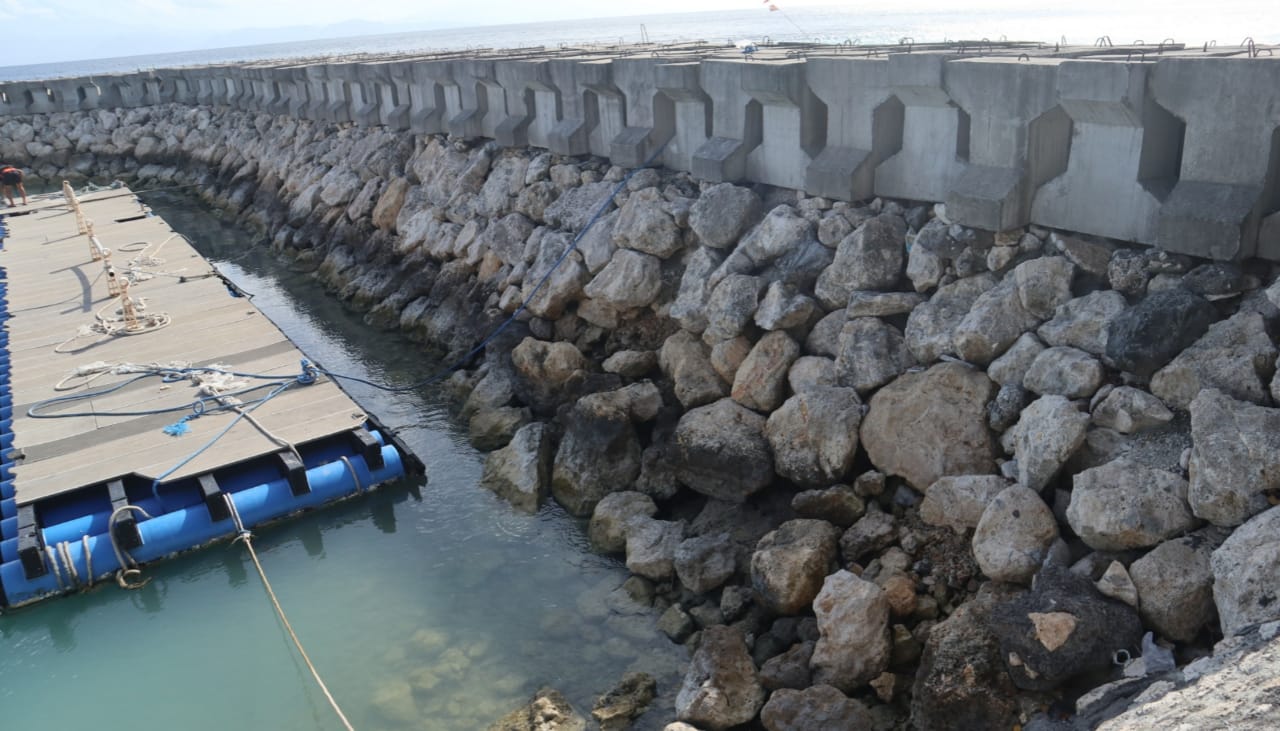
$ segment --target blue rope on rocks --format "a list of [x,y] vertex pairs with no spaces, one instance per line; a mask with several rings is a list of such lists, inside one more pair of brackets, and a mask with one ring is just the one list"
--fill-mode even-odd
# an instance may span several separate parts
[[412,384],[400,386],[379,383],[356,376],[341,374],[317,367],[317,371],[333,378],[361,383],[383,391],[397,393],[415,390],[442,381],[467,363],[513,323],[545,285],[564,260],[577,248],[580,241],[585,235],[605,214],[609,206],[630,180],[640,170],[646,168],[661,155],[668,143],[664,142],[656,148],[640,166],[629,171],[599,206],[584,226],[575,236],[568,247],[555,261],[513,313],[475,346],[455,362],[426,378]]

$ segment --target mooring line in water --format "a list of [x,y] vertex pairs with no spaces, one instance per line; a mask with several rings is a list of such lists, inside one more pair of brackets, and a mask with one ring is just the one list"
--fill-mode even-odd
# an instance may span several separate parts
[[329,690],[302,645],[271,586],[254,548],[252,542],[252,534],[244,525],[233,500],[230,495],[224,493],[223,498],[227,505],[238,534],[233,542],[243,542],[278,616],[313,677],[347,731],[354,731],[354,728]]

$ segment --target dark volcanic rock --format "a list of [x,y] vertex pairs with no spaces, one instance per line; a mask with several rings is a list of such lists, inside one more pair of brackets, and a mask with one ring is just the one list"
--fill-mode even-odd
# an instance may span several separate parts
[[1139,304],[1126,310],[1114,319],[1108,329],[1106,358],[1114,367],[1145,377],[1149,377],[1201,337],[1218,317],[1217,311],[1206,299],[1183,289],[1174,288],[1150,294]]

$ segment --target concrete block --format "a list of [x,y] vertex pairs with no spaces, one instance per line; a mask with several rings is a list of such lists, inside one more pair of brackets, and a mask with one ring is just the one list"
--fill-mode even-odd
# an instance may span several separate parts
[[891,55],[887,61],[887,80],[896,99],[902,104],[903,123],[900,149],[875,168],[874,193],[880,196],[923,201],[944,201],[967,164],[970,127],[968,114],[957,106],[943,87],[943,68],[950,55],[919,53]]
[[657,67],[670,62],[659,58],[620,58],[614,60],[612,67],[612,81],[625,98],[625,114],[626,126],[610,140],[609,158],[615,164],[628,168],[642,166],[657,149],[673,137],[675,129],[675,114],[673,101],[657,89]]
[[[702,89],[699,81],[700,67],[699,62],[683,62],[663,65],[656,68],[656,80],[658,89],[673,107],[671,118],[674,127],[662,156],[662,163],[668,168],[687,172],[692,171],[693,156],[709,139],[709,116],[711,101]],[[655,123],[662,123],[660,116]]]
[[469,60],[450,61],[450,69],[454,86],[446,89],[446,104],[451,115],[447,121],[446,127],[449,134],[467,138],[486,137],[492,139],[496,138],[497,128],[506,116],[504,91],[496,79],[493,60]]
[[950,61],[944,67],[944,83],[948,94],[970,116],[969,167],[957,178],[946,198],[948,216],[957,223],[993,231],[1004,231],[1028,224],[1031,219],[1031,202],[1040,185],[1065,171],[1070,148],[1071,120],[1057,103],[1056,76],[1059,60],[1046,58],[1023,60],[993,57]]
[[54,104],[47,86],[42,82],[13,82],[5,85],[4,90],[7,105],[10,110],[6,114],[40,114],[54,111]]
[[589,153],[603,157],[610,157],[613,140],[623,133],[626,126],[626,100],[622,92],[613,82],[613,59],[581,63],[577,71],[580,88],[584,89],[583,95],[584,115],[588,130]]
[[[311,72],[304,66],[283,69],[291,80],[288,86],[281,86],[287,97],[288,115],[300,119],[314,119],[311,115],[312,103],[311,97],[312,87]],[[323,94],[322,88],[319,93]]]
[[812,194],[849,201],[870,198],[874,193],[874,178],[876,167],[902,148],[904,106],[893,95],[888,82],[888,59],[826,58],[809,58],[806,64],[806,79],[812,92],[826,107],[825,144],[806,170],[805,190]]
[[173,70],[158,71],[159,87],[159,95],[161,103],[173,103],[187,105],[195,104],[195,90],[191,85],[190,80],[182,72]]
[[746,178],[747,156],[761,143],[762,133],[759,106],[743,88],[742,77],[746,62],[723,60],[703,60],[699,67],[700,88],[709,96],[711,107],[711,131],[709,139],[695,151],[691,163],[693,173],[696,177],[713,182],[736,182]]
[[327,97],[322,119],[337,123],[354,122],[353,87],[358,87],[354,94],[356,98],[360,96],[358,79],[350,64],[328,64],[324,66]]
[[807,171],[824,132],[826,114],[822,104],[809,89],[805,77],[805,63],[801,61],[743,63],[742,82],[744,90],[759,107],[749,105],[748,116],[758,113],[762,132],[760,144],[748,153],[746,169],[749,180],[799,190],[804,190]]
[[1039,225],[1151,244],[1155,242],[1157,213],[1176,173],[1181,123],[1148,100],[1146,90],[1149,64],[1095,61],[1066,61],[1058,68],[1057,83],[1059,102],[1073,124],[1066,172],[1044,184],[1035,195],[1032,205],[1032,220]]
[[[460,95],[453,80],[448,61],[420,61],[405,64],[408,74],[407,92],[410,106],[409,122],[411,131],[421,134],[437,134],[446,132],[447,121],[451,116],[447,104],[446,90],[451,90],[449,97],[454,100],[454,114],[461,113]],[[406,75],[399,68],[396,73],[396,79],[403,81]]]
[[350,75],[348,82],[351,120],[361,127],[372,127],[382,124],[378,101],[376,77],[378,68],[365,63],[354,63],[347,65],[346,70]]
[[495,139],[504,146],[531,146],[548,148],[550,135],[559,121],[560,92],[551,78],[548,62],[541,59],[521,59],[495,62],[495,75],[504,92],[506,117],[498,126]]
[[1225,260],[1245,258],[1258,254],[1261,220],[1280,207],[1280,75],[1280,58],[1263,57],[1255,58],[1163,58],[1156,63],[1150,82],[1154,100],[1186,123],[1178,181],[1158,213],[1157,244],[1170,251]]
[[1275,262],[1280,262],[1280,211],[1265,217],[1260,227],[1258,249],[1256,253],[1258,257]]
[[46,83],[53,105],[53,110],[67,112],[97,109],[100,93],[99,87],[90,79],[80,78],[50,80]]
[[558,118],[546,135],[546,147],[554,152],[563,155],[584,155],[590,153],[589,135],[598,124],[598,105],[593,104],[591,110],[592,118],[588,121],[587,94],[595,95],[583,85],[586,74],[579,74],[579,68],[585,63],[578,59],[553,59],[546,61],[546,74],[555,92],[559,110]]
[[370,126],[381,125],[392,129],[407,130],[409,122],[409,106],[406,100],[402,103],[395,83],[392,78],[392,65],[385,63],[361,63],[358,72],[366,101],[372,108],[372,116],[369,121]]
[[329,88],[327,84],[326,71],[325,66],[315,65],[301,66],[305,81],[306,100],[298,112],[304,118],[316,121],[327,121],[327,114],[329,98]]

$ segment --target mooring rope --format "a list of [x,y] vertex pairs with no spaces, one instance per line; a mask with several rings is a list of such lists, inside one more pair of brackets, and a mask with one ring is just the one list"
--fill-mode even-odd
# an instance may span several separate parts
[[86,579],[87,588],[92,588],[95,580],[93,569],[92,556],[89,543],[89,534],[82,535],[82,549],[85,557],[87,580]]
[[243,542],[246,547],[263,585],[278,616],[317,684],[347,731],[354,731],[354,728],[329,690],[309,657],[287,617],[269,582],[252,543],[252,534],[244,525],[234,502],[228,494],[224,493],[223,496],[235,525],[238,534],[233,542]]
[[150,578],[139,581],[132,581],[141,576],[141,571],[137,568],[138,564],[126,550],[119,545],[114,529],[115,524],[119,516],[130,511],[136,511],[140,513],[147,519],[153,518],[145,509],[135,505],[122,505],[114,510],[108,520],[107,533],[120,568],[116,572],[116,582],[123,589],[138,589],[150,582]]

